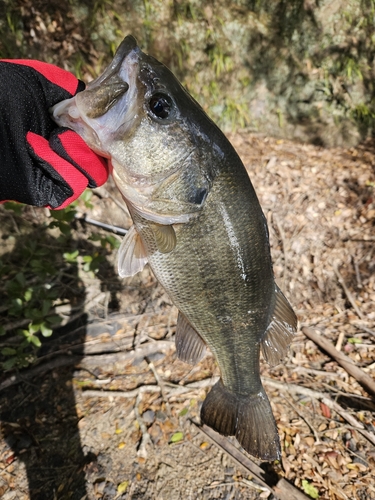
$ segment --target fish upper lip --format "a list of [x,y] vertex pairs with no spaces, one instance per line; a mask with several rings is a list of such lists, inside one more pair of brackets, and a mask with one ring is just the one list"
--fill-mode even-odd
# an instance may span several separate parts
[[122,42],[116,51],[115,55],[111,63],[107,67],[104,72],[104,73],[94,80],[87,85],[87,89],[92,89],[102,84],[106,79],[110,78],[113,74],[118,73],[120,67],[124,60],[133,50],[137,50],[140,52],[136,39],[132,35],[128,35]]

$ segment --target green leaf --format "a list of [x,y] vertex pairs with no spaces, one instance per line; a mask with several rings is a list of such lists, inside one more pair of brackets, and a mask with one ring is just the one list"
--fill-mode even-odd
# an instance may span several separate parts
[[355,338],[349,338],[348,341],[349,343],[354,344],[358,344],[362,343],[362,339],[357,338],[353,337]]
[[45,316],[47,315],[51,308],[52,304],[53,303],[49,300],[43,300],[42,309],[42,315]]
[[55,325],[59,324],[62,320],[63,319],[59,316],[60,315],[55,314],[51,315],[46,318],[46,322],[49,324],[54,326]]
[[0,326],[0,336],[2,336],[6,334],[6,331],[4,327],[2,326]]
[[41,324],[41,322],[32,322],[29,326],[28,328],[31,335],[32,334],[36,333],[40,330]]
[[41,332],[44,337],[50,337],[52,335],[53,331],[53,330],[48,327],[45,323],[42,323],[40,328]]
[[315,499],[319,498],[319,493],[317,489],[310,483],[306,480],[302,480],[302,487],[305,493],[311,497],[311,498]]
[[21,215],[25,206],[25,205],[19,203],[13,202],[5,202],[3,205],[6,210],[11,210],[17,215]]
[[179,414],[179,416],[183,416],[187,414],[189,410],[187,409],[189,408],[185,408],[181,410]]
[[31,288],[29,288],[25,291],[24,296],[24,300],[27,302],[31,300],[33,293],[33,289]]
[[24,287],[26,285],[26,281],[25,277],[23,273],[17,273],[15,277],[15,278],[22,287]]
[[177,432],[171,436],[170,442],[175,443],[176,443],[184,439],[184,434],[181,432]]
[[120,247],[121,243],[116,237],[112,235],[108,235],[106,238],[107,243],[109,244],[112,249],[115,248],[117,248],[116,249]]
[[70,263],[75,263],[79,254],[79,250],[75,250],[75,251],[69,253],[69,252],[64,253],[63,256],[66,261]]
[[40,338],[35,335],[31,335],[28,337],[28,341],[35,345],[37,347],[41,347],[42,344],[41,343]]
[[13,357],[11,358],[10,358],[4,362],[3,361],[2,366],[4,370],[8,370],[12,368],[16,363],[17,361],[17,357]]
[[1,354],[5,356],[11,356],[16,355],[17,352],[16,349],[8,347],[5,347],[1,349]]

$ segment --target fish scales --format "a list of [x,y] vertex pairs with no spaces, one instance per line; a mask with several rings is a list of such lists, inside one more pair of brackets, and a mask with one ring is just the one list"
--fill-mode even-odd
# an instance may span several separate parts
[[280,445],[276,425],[269,401],[261,383],[259,361],[261,349],[267,362],[275,364],[282,361],[297,325],[295,313],[274,281],[269,244],[267,223],[248,175],[239,157],[227,139],[166,67],[140,50],[134,38],[129,35],[121,44],[111,64],[98,79],[88,85],[87,90],[53,108],[54,119],[61,125],[73,128],[94,150],[110,159],[114,179],[127,204],[134,223],[119,249],[119,271],[121,276],[130,276],[141,270],[148,262],[156,277],[179,310],[176,332],[176,352],[182,360],[195,364],[204,354],[205,344],[210,348],[220,368],[221,378],[208,394],[201,408],[201,420],[222,434],[235,436],[246,451],[267,461],[280,458]]
[[[185,224],[175,226],[178,244],[172,253],[162,254],[155,249],[152,232],[142,232],[143,224],[135,223],[148,248],[149,262],[156,276],[176,305],[207,343],[215,354],[220,352],[220,368],[224,383],[239,393],[247,393],[259,384],[259,344],[269,322],[273,279],[266,236],[265,222],[258,212],[257,201],[247,175],[235,180],[230,171],[219,175],[202,211],[197,218]],[[250,207],[251,215],[245,223],[238,215],[243,209],[247,214]],[[255,379],[248,375],[249,365],[257,375]],[[233,250],[234,238],[240,247]],[[233,180],[228,190],[228,177]],[[252,246],[246,243],[252,239]],[[248,195],[243,198],[241,191]]]

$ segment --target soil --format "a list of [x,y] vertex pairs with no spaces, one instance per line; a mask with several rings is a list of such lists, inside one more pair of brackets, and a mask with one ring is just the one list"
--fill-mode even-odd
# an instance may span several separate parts
[[[147,267],[134,278],[121,280],[116,276],[114,251],[98,275],[92,278],[82,277],[85,299],[74,313],[75,319],[54,334],[39,353],[43,369],[29,368],[17,374],[5,374],[1,379],[0,495],[3,500],[102,499],[241,499],[274,498],[271,493],[202,433],[194,423],[199,421],[199,408],[219,371],[210,352],[195,368],[177,360],[173,340],[178,313]],[[250,175],[269,223],[271,248],[277,281],[294,306],[300,325],[313,327],[371,376],[375,366],[375,259],[374,255],[375,193],[374,149],[370,142],[350,149],[324,149],[244,132],[230,136]],[[271,486],[282,476],[310,498],[333,499],[375,499],[375,447],[360,431],[361,426],[375,438],[375,406],[373,400],[352,377],[299,330],[283,363],[272,368],[262,361],[261,370],[277,423],[282,445],[282,460],[278,463],[262,464]],[[105,189],[96,190],[90,218],[128,228],[131,221],[112,199],[119,198],[110,181]],[[90,237],[91,226],[78,220],[76,230],[82,240]],[[340,414],[321,402],[319,394],[331,397],[344,412]],[[308,396],[304,389],[313,389],[317,397]],[[35,210],[36,221],[42,217],[41,211]],[[348,414],[355,420],[350,423],[344,416]]]

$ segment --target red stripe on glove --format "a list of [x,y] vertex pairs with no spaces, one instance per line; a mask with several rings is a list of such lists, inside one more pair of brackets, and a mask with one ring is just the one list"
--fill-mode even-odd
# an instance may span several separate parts
[[2,62],[7,62],[15,64],[18,64],[30,67],[34,69],[43,75],[47,79],[52,83],[64,89],[74,96],[77,92],[79,81],[73,74],[51,64],[35,60],[11,59],[1,59]]
[[90,178],[94,180],[97,187],[102,185],[108,180],[108,169],[107,160],[95,154],[78,134],[70,130],[66,130],[66,131],[58,135],[62,145],[70,157],[79,165],[81,169],[85,171]]
[[67,206],[80,196],[86,188],[88,184],[88,180],[86,176],[79,171],[78,169],[58,155],[50,148],[49,143],[46,139],[32,132],[27,132],[27,140],[32,147],[35,153],[42,159],[49,163],[61,176],[70,186],[73,190],[73,195],[65,200],[58,208],[59,209],[65,208]]

